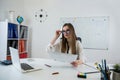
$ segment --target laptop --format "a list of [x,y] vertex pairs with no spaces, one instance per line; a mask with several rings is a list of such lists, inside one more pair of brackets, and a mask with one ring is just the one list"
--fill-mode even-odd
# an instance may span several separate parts
[[35,64],[34,66],[30,64],[26,63],[20,63],[19,52],[18,54],[18,49],[12,48],[14,47],[9,47],[11,55],[12,62],[13,66],[14,66],[19,70],[22,72],[29,72],[39,70],[43,69],[38,66],[36,68]]
[[50,57],[55,60],[58,61],[69,63],[70,63],[76,60],[78,55],[69,54],[65,53],[55,52],[49,52]]

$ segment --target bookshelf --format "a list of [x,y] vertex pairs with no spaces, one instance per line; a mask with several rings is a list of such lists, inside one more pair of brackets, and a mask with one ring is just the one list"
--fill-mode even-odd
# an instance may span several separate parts
[[[0,44],[1,42],[3,46],[0,46],[0,52],[3,52],[1,54],[7,55],[6,56],[6,60],[11,60],[10,52],[9,47],[13,47],[17,49],[18,49],[19,54],[20,58],[27,58],[28,56],[28,43],[27,45],[28,41],[28,26],[24,25],[14,24],[16,23],[11,23],[7,21],[2,21],[4,22],[0,22],[0,38],[1,36],[0,40]],[[3,51],[1,50],[4,49]]]

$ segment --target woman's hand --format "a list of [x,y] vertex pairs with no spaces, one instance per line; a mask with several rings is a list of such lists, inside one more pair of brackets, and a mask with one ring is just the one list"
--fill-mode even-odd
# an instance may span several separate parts
[[51,44],[53,45],[60,35],[61,34],[61,30],[56,30],[55,35],[56,36],[52,39]]
[[60,35],[61,33],[61,30],[56,30],[55,36],[56,36],[57,39]]
[[83,63],[83,61],[81,60],[77,60],[70,63],[75,67],[79,67],[77,66]]

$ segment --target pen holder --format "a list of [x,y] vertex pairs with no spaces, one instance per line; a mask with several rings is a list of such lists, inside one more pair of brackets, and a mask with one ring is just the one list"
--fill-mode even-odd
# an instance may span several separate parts
[[112,80],[120,80],[120,73],[113,71],[112,78]]
[[[111,75],[111,72],[110,71],[108,71],[106,73],[103,73],[101,72],[101,80],[110,80],[110,75]],[[104,71],[105,72],[105,71]]]

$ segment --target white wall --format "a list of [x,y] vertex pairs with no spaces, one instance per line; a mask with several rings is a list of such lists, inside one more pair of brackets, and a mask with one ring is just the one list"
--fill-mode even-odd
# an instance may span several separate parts
[[[120,58],[119,60],[120,53],[119,55],[120,49],[120,35],[119,37],[120,32],[119,31],[120,29],[119,24],[120,26],[119,20],[120,22],[120,9],[119,11],[120,4],[119,6],[120,1],[118,0],[0,0],[0,20],[3,20],[7,18],[7,12],[10,10],[15,10],[16,14],[17,15],[21,14],[24,18],[24,24],[28,25],[32,32],[30,32],[30,39],[33,41],[30,41],[31,47],[31,52],[32,52],[31,56],[34,57],[41,57],[48,58],[48,54],[47,54],[45,49],[48,44],[53,37],[55,30],[60,28],[59,23],[60,16],[61,17],[78,17],[103,16],[110,16],[109,36],[109,49],[108,51],[100,50],[84,50],[84,53],[90,62],[95,61],[99,61],[104,58],[106,58],[108,63],[120,63]],[[35,20],[35,12],[41,9],[42,9],[43,9],[47,11],[48,16],[47,20],[43,23],[41,23]]]

